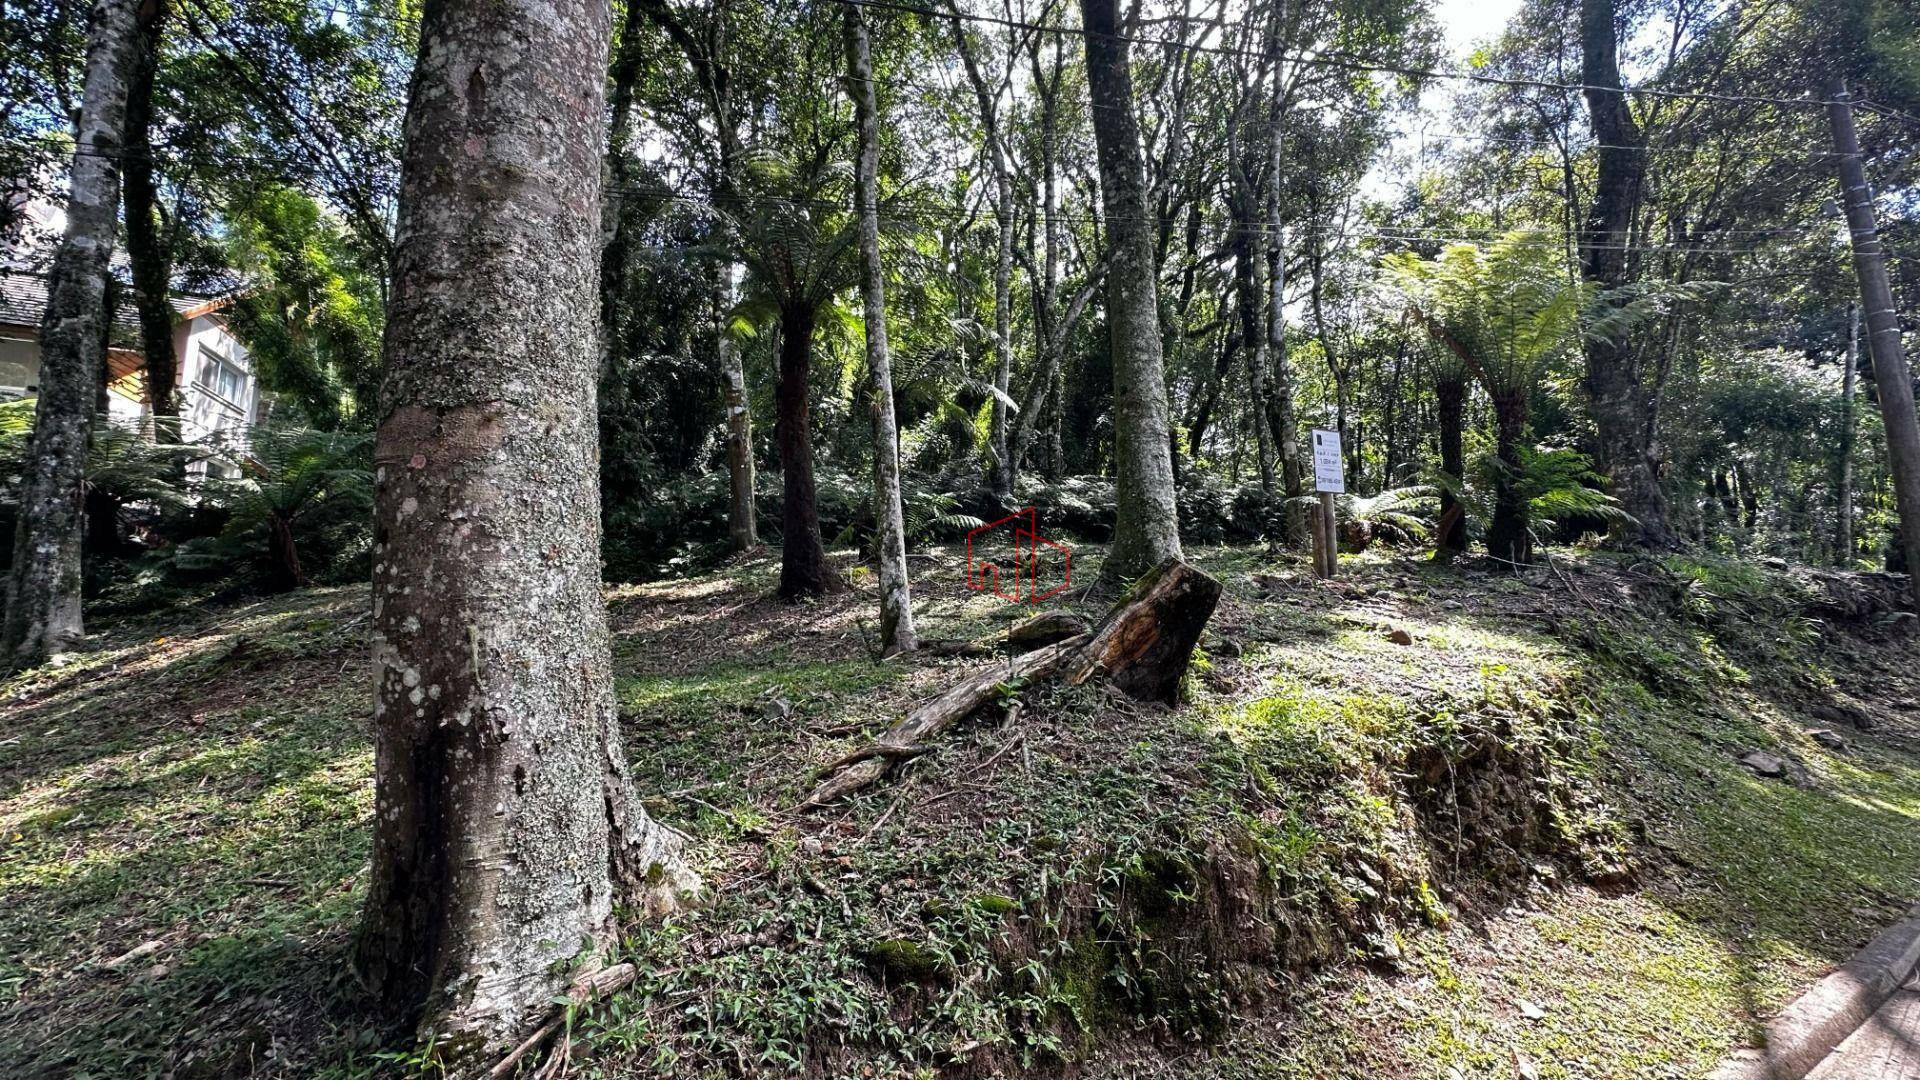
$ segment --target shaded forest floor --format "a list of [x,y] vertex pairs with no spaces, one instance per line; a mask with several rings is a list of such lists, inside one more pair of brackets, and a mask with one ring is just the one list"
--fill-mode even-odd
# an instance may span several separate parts
[[[1920,636],[1847,580],[1712,559],[1583,557],[1517,577],[1375,554],[1346,560],[1338,582],[1312,582],[1302,561],[1242,548],[1189,553],[1228,587],[1179,710],[1142,709],[1090,689],[1034,688],[1012,722],[985,715],[851,803],[797,816],[813,770],[988,658],[876,662],[867,653],[872,586],[799,608],[770,601],[778,563],[763,555],[701,577],[611,590],[616,674],[637,776],[654,812],[691,835],[712,901],[663,925],[636,927],[625,946],[647,973],[629,993],[575,1026],[574,1068],[591,1076],[805,1071],[817,1075],[1056,1073],[1244,1077],[1700,1075],[1780,1004],[1920,898]],[[404,1070],[391,1033],[364,1012],[343,967],[367,853],[371,763],[364,589],[350,587],[115,624],[80,662],[0,683],[0,1057],[30,1075],[347,1075]],[[967,592],[955,553],[915,560],[923,635],[967,639],[1005,623],[1006,611]],[[1737,759],[1756,749],[1779,757],[1782,776],[1764,777]]]

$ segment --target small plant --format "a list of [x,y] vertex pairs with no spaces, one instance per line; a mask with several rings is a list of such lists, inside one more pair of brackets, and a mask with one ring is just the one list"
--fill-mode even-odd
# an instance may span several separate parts
[[218,537],[182,545],[175,560],[184,569],[217,568],[239,562],[258,566],[270,591],[281,591],[308,586],[311,578],[302,558],[302,540],[329,536],[335,562],[343,550],[365,549],[365,523],[373,502],[372,433],[341,431],[330,432],[289,425],[271,425],[253,430],[241,453],[241,472],[237,478],[208,478],[203,489],[208,502],[226,511],[228,522]]

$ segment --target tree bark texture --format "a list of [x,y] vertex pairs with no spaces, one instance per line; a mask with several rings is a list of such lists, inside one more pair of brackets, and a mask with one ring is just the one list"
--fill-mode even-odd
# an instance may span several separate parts
[[1078,685],[1097,673],[1105,676],[1109,684],[1138,700],[1175,704],[1194,648],[1223,591],[1220,581],[1175,557],[1160,564],[1139,580],[1096,630],[1093,637],[1067,671],[1068,682]]
[[[1598,163],[1593,202],[1579,242],[1583,277],[1599,289],[1612,289],[1632,280],[1628,249],[1646,175],[1645,136],[1632,116],[1618,67],[1615,0],[1581,0],[1582,73]],[[1616,539],[1630,547],[1670,551],[1680,544],[1670,525],[1669,505],[1659,483],[1660,453],[1657,442],[1658,386],[1648,386],[1629,335],[1590,337],[1585,343],[1586,371],[1584,380],[1597,433],[1599,465],[1610,479],[1614,495],[1635,522],[1621,527]]]
[[782,524],[782,564],[778,596],[786,600],[823,595],[843,585],[826,558],[819,521],[810,424],[810,360],[817,313],[804,299],[782,309],[780,318],[779,367],[776,389],[776,437],[783,474]]
[[162,232],[150,134],[155,83],[167,6],[163,0],[147,0],[138,11],[135,55],[129,88],[126,118],[123,191],[128,255],[141,334],[150,411],[155,420],[155,438],[166,443],[179,441],[178,361],[173,348],[174,315],[169,300],[172,259]]
[[1101,573],[1109,583],[1131,579],[1181,554],[1169,437],[1169,419],[1158,320],[1153,221],[1149,211],[1127,45],[1120,35],[1116,0],[1080,0],[1086,39],[1088,81],[1111,262],[1108,272],[1108,318],[1113,360],[1117,517],[1114,538]]
[[874,507],[877,526],[877,566],[880,594],[880,624],[882,652],[887,657],[917,649],[905,548],[905,530],[901,499],[897,428],[887,335],[884,276],[879,243],[877,184],[879,149],[877,106],[872,73],[869,40],[859,9],[850,5],[843,9],[849,70],[849,91],[855,102],[859,136],[856,195],[859,224],[862,278],[861,283],[868,367],[873,383],[872,424],[874,436]]
[[425,11],[403,142],[403,173],[377,438],[373,600],[376,756],[374,845],[368,898],[352,961],[363,980],[461,1072],[478,1056],[497,1055],[538,1024],[575,977],[590,974],[615,935],[614,906],[656,911],[676,905],[696,883],[679,861],[677,836],[649,819],[633,788],[612,692],[608,631],[601,591],[596,411],[602,131],[610,13],[597,0],[505,0],[493,5],[435,4]]
[[138,45],[137,0],[96,0],[89,17],[85,78],[72,169],[66,230],[51,267],[47,302],[40,333],[41,363],[39,394],[26,456],[0,652],[9,669],[29,668],[77,645],[84,635],[82,613],[83,483],[96,400],[103,373],[109,328],[108,269],[115,240],[128,91]]
[[1846,213],[1859,282],[1878,399],[1889,450],[1889,460],[1900,523],[1898,541],[1916,605],[1920,607],[1920,420],[1916,419],[1913,385],[1886,271],[1885,252],[1879,235],[1871,193],[1862,164],[1849,93],[1843,82],[1837,81],[1830,88],[1829,117],[1835,143],[1842,203]]

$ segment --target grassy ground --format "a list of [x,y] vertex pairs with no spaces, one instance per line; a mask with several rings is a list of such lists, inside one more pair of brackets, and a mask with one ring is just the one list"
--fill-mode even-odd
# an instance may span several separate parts
[[[637,927],[626,947],[651,973],[609,1010],[578,1023],[575,1064],[610,1074],[786,1071],[876,1075],[1080,1067],[1114,1076],[1511,1076],[1522,1061],[1544,1076],[1698,1076],[1772,1009],[1920,896],[1920,681],[1913,644],[1869,620],[1838,629],[1810,619],[1807,585],[1720,561],[1632,565],[1595,559],[1517,578],[1375,556],[1349,560],[1338,583],[1312,583],[1298,563],[1227,548],[1198,555],[1229,587],[1181,710],[1134,710],[1093,691],[1037,690],[1012,724],[990,714],[852,804],[797,816],[811,771],[979,661],[876,662],[867,656],[868,590],[793,609],[769,601],[775,564],[760,558],[700,578],[613,590],[616,670],[637,776],[655,812],[693,835],[713,902],[665,925]],[[342,965],[361,886],[371,800],[363,589],[338,589],[112,626],[84,661],[0,683],[0,1055],[32,1075],[351,1075],[402,1069],[390,1032],[363,1011]],[[1006,617],[962,588],[959,563],[947,553],[916,565],[923,634],[970,638]],[[1806,786],[1756,776],[1734,758],[1759,747],[1787,757]],[[1853,745],[1834,753],[1804,734],[1812,726],[1837,727]]]

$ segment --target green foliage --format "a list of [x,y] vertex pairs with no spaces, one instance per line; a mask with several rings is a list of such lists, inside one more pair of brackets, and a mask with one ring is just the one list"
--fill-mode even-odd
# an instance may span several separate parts
[[1395,253],[1382,260],[1389,277],[1430,323],[1429,329],[1445,338],[1439,351],[1465,367],[1493,392],[1529,388],[1541,367],[1575,343],[1593,290],[1574,275],[1560,243],[1543,232],[1514,230],[1486,246],[1464,243],[1448,244],[1435,259],[1424,259],[1412,252]]
[[306,585],[313,577],[356,576],[366,573],[373,494],[372,433],[328,431],[275,423],[251,431],[237,478],[208,478],[202,495],[228,517],[219,536],[181,545],[173,557],[181,570],[236,574],[276,589]]
[[1464,508],[1469,521],[1483,526],[1492,519],[1496,485],[1510,482],[1529,507],[1531,525],[1541,533],[1565,524],[1584,523],[1591,528],[1629,522],[1633,519],[1621,509],[1617,500],[1603,489],[1604,481],[1584,455],[1566,448],[1522,447],[1518,448],[1521,466],[1516,472],[1489,452],[1476,459],[1464,481],[1434,468],[1429,474],[1431,486],[1451,494]]
[[307,194],[277,183],[252,189],[228,205],[228,249],[232,267],[246,275],[250,285],[231,307],[235,330],[244,341],[260,377],[279,397],[298,405],[309,423],[327,430],[350,424],[368,428],[376,391],[384,308],[381,279],[385,267],[365,265],[347,230]]

